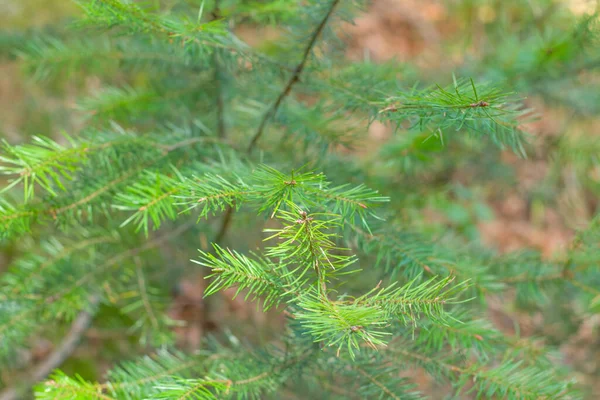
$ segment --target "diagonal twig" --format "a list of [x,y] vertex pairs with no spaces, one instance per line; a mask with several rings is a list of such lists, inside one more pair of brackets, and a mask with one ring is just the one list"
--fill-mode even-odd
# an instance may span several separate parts
[[[315,30],[307,46],[304,51],[302,59],[295,69],[293,74],[276,100],[270,108],[265,114],[261,122],[246,151],[249,156],[255,145],[262,135],[269,119],[276,114],[280,105],[285,97],[289,94],[294,84],[299,81],[299,77],[308,61],[308,57],[316,42],[331,16],[335,7],[339,2],[339,0],[333,0],[328,11]],[[214,242],[220,244],[226,233],[230,225],[233,211],[233,207],[228,207],[221,222],[221,226]]]
[[311,36],[310,40],[304,51],[303,56],[299,64],[295,68],[293,73],[282,91],[273,104],[264,115],[258,128],[247,149],[247,153],[250,154],[263,133],[268,122],[277,112],[282,102],[289,94],[294,84],[298,82],[301,74],[308,60],[310,53],[332,14],[334,9],[339,2],[339,0],[333,0],[328,11]]

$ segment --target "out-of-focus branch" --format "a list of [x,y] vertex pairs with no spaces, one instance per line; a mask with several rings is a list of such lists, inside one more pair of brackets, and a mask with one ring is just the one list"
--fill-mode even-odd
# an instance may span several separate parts
[[[219,138],[225,138],[226,132],[224,114],[225,109],[224,105],[223,86],[223,74],[221,70],[222,66],[219,60],[219,49],[215,49],[213,55],[214,80],[216,87],[216,98],[217,120],[217,132]],[[212,21],[221,18],[220,0],[216,0],[212,15]]]
[[51,372],[62,364],[75,350],[81,338],[89,327],[93,319],[99,300],[99,296],[95,295],[90,299],[89,310],[83,311],[76,317],[68,333],[63,340],[47,358],[37,366],[33,370],[29,375],[28,380],[19,387],[9,387],[0,393],[0,400],[18,400],[23,392],[36,383],[46,378]]

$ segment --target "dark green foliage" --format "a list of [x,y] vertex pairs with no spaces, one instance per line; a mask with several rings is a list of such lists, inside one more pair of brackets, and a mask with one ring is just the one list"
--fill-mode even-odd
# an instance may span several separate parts
[[[532,16],[519,25],[512,22],[515,0],[495,5],[502,18],[481,28],[507,49],[483,48],[477,56],[434,80],[410,64],[347,60],[341,22],[350,21],[363,5],[361,1],[247,1],[239,0],[144,2],[117,0],[77,0],[81,13],[67,30],[1,35],[0,52],[9,48],[24,72],[38,84],[76,91],[78,97],[70,109],[78,124],[65,124],[62,135],[33,135],[25,145],[3,140],[0,171],[4,177],[0,200],[0,241],[12,253],[9,267],[0,276],[0,365],[10,371],[35,337],[47,335],[56,342],[83,311],[98,313],[97,301],[109,317],[92,325],[113,324],[117,339],[96,343],[113,367],[96,381],[56,370],[43,382],[27,382],[39,399],[211,399],[320,398],[410,399],[435,398],[414,371],[424,372],[449,398],[574,399],[583,397],[569,370],[556,360],[557,349],[541,330],[531,337],[507,334],[491,320],[491,304],[514,299],[514,307],[548,318],[560,307],[576,310],[576,324],[600,310],[600,217],[579,230],[569,248],[560,257],[548,258],[533,250],[498,255],[477,241],[476,223],[490,213],[484,201],[517,179],[500,154],[522,159],[548,150],[550,168],[530,202],[553,202],[567,168],[584,192],[598,196],[599,140],[591,135],[564,135],[541,145],[521,129],[533,117],[523,100],[528,94],[546,96],[551,101],[570,105],[572,93],[560,93],[567,85],[579,91],[572,105],[574,115],[597,113],[593,88],[572,81],[598,66],[597,15],[576,19],[566,11],[554,15],[553,1],[531,1],[549,12],[547,30]],[[183,275],[199,271],[207,278],[204,303],[219,302],[217,294],[240,296],[270,316],[284,314],[284,325],[263,336],[253,324],[228,325],[224,317],[220,331],[206,336],[200,351],[176,350],[176,328],[185,322],[170,318],[171,292]],[[237,26],[272,27],[278,36],[252,47],[235,35]],[[369,149],[368,127],[376,123],[394,128],[386,144]],[[472,12],[473,1],[457,1],[450,7],[459,19]],[[432,209],[444,218],[428,218]]]

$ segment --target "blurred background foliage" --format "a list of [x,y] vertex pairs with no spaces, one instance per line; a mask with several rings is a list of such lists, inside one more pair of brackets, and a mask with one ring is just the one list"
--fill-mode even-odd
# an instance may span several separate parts
[[[491,151],[492,143],[459,136],[448,142],[434,132],[426,137],[412,133],[393,135],[391,124],[376,122],[369,124],[347,122],[356,129],[369,129],[367,138],[346,148],[348,128],[324,125],[310,127],[339,140],[339,150],[360,159],[361,171],[344,170],[349,182],[367,182],[374,187],[385,187],[403,224],[431,234],[451,234],[504,253],[529,249],[538,250],[546,260],[563,260],[578,228],[584,228],[600,208],[600,43],[596,0],[376,0],[351,24],[345,25],[348,60],[365,60],[378,66],[390,64],[389,75],[410,82],[452,83],[452,74],[482,78],[514,90],[536,114],[522,123],[529,136],[528,159],[520,158],[508,151]],[[124,56],[118,49],[106,50],[115,61],[95,64],[86,57],[86,40],[103,40],[65,30],[79,10],[70,0],[0,0],[2,32],[0,36],[0,134],[10,143],[27,141],[33,134],[57,137],[64,131],[75,136],[86,123],[95,123],[90,110],[118,121],[140,114],[137,123],[143,124],[143,111],[162,106],[145,101],[144,90],[152,90],[152,78],[141,67],[126,75],[119,70]],[[565,300],[560,308],[535,307],[527,312],[514,306],[519,300],[510,294],[490,300],[490,317],[500,330],[525,335],[542,334],[550,338],[589,389],[589,393],[600,393],[600,307],[590,308]],[[114,319],[127,317],[105,304],[97,319],[103,325],[87,332],[86,341],[61,369],[97,381],[114,359],[139,352],[140,341],[134,333],[113,331]],[[239,37],[267,53],[278,51],[279,40],[285,35],[276,25],[294,11],[286,1],[265,2],[264,11],[246,15],[240,7],[235,30]],[[241,319],[253,324],[252,330],[239,328],[242,335],[255,330],[258,340],[266,340],[281,323],[277,317],[258,313],[252,304],[223,299],[215,312],[224,326]],[[198,311],[188,304],[196,302],[202,287],[201,278],[182,281],[175,293],[159,293],[174,319],[192,321]],[[33,340],[30,352],[22,354],[17,370],[0,371],[0,381],[7,383],[27,374],[28,367],[49,354],[53,340],[62,336],[67,327],[60,327]],[[46,65],[37,61],[34,37],[39,37],[40,46],[47,46],[46,36],[66,37],[73,45],[66,51],[56,42],[54,64]],[[113,93],[132,103],[115,108],[94,102],[94,95],[109,87],[121,87]],[[203,331],[193,326],[173,328],[178,342],[197,347]],[[229,240],[235,243],[249,243],[256,229],[241,217]],[[2,243],[0,262],[1,273],[15,256],[13,243]],[[168,248],[161,250],[172,257],[171,262],[185,264],[189,256]],[[175,0],[153,0],[147,3],[163,11],[176,6]],[[369,79],[342,69],[340,80]],[[159,111],[167,115],[178,112],[176,105]],[[197,8],[203,1],[185,0]],[[228,15],[227,1],[223,1],[223,14]],[[400,60],[400,67],[389,60]]]

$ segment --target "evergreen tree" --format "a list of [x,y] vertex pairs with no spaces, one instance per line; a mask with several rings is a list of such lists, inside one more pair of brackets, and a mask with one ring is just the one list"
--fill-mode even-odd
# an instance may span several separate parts
[[[494,299],[514,300],[514,308],[561,320],[569,309],[576,324],[600,310],[600,216],[581,228],[566,253],[550,259],[535,251],[500,254],[474,240],[471,217],[440,224],[425,217],[427,205],[438,204],[450,213],[462,213],[460,194],[477,199],[477,187],[509,185],[514,176],[499,157],[551,157],[552,170],[535,200],[548,202],[563,183],[561,173],[568,168],[592,199],[599,194],[599,137],[564,135],[546,144],[527,135],[521,127],[535,117],[522,98],[536,95],[561,105],[582,118],[597,114],[599,92],[591,77],[598,65],[597,15],[577,17],[550,1],[532,1],[531,12],[519,1],[485,2],[498,18],[480,27],[497,47],[484,48],[445,76],[424,76],[413,66],[396,62],[348,61],[344,25],[366,5],[357,0],[172,1],[147,4],[124,0],[76,0],[82,12],[70,26],[3,34],[3,56],[12,57],[36,80],[59,91],[65,81],[82,88],[94,77],[102,87],[78,101],[74,113],[83,120],[72,132],[36,134],[25,144],[3,143],[0,171],[6,178],[0,204],[0,236],[11,265],[0,277],[0,362],[4,370],[18,367],[19,356],[34,336],[45,334],[56,343],[53,356],[19,383],[5,382],[7,398],[17,398],[33,384],[36,399],[121,399],[328,398],[419,399],[430,395],[414,371],[422,371],[451,398],[576,399],[586,395],[559,357],[553,337],[508,335],[491,322],[489,304]],[[218,320],[216,294],[242,296],[265,312],[286,318],[283,328],[260,335],[256,327],[222,321],[197,351],[177,350],[173,333],[179,322],[167,314],[171,291],[181,277],[199,270],[205,274],[205,316]],[[114,331],[117,337],[97,344],[113,365],[106,374],[59,369],[89,326]],[[393,137],[377,151],[364,157],[357,150],[370,140],[367,127],[375,122],[395,127]],[[258,46],[249,46],[235,34],[238,26],[274,27],[280,34]],[[450,6],[461,24],[480,6],[458,0]],[[461,189],[452,182],[452,174],[468,169],[472,175]],[[115,342],[128,345],[123,355]]]

